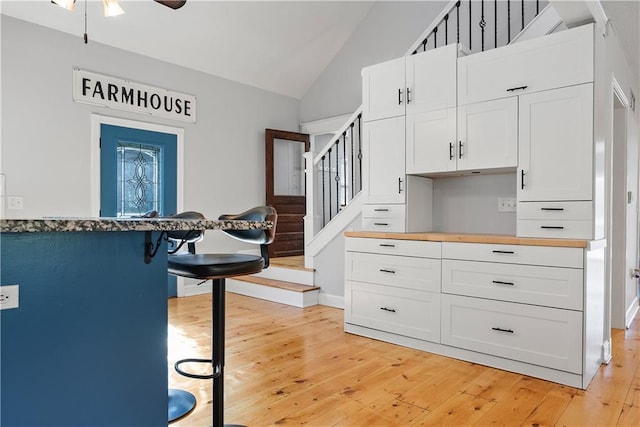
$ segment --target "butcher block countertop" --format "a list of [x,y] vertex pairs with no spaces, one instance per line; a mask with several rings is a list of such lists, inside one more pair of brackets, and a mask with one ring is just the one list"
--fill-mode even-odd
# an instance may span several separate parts
[[[591,248],[595,242],[587,240],[561,239],[537,238],[518,237],[511,235],[481,234],[454,233],[432,232],[400,233],[377,232],[361,231],[348,231],[343,234],[347,237],[371,238],[388,239],[445,242],[477,243],[540,246],[580,248]],[[604,240],[598,242],[597,246],[607,244]]]

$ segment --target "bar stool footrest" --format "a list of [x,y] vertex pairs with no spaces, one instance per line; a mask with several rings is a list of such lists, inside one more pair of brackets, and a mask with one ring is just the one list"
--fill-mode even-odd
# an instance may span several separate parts
[[210,374],[196,374],[184,371],[180,366],[181,364],[188,363],[207,363],[212,366],[214,365],[212,359],[198,358],[187,358],[176,361],[174,365],[175,370],[181,375],[191,378],[200,379],[211,379],[216,378],[220,376],[221,368],[219,364],[215,364],[215,368],[214,373]]

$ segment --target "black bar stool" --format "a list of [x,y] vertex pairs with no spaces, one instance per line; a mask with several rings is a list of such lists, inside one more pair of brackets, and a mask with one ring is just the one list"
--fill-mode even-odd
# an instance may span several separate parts
[[[168,231],[168,238],[177,243],[178,247],[188,244],[188,253],[170,253],[168,259],[168,273],[178,276],[202,280],[212,280],[212,359],[184,359],[175,363],[176,370],[181,374],[192,378],[213,379],[213,427],[220,427],[224,425],[224,357],[225,335],[225,278],[252,274],[260,272],[269,266],[268,245],[273,242],[277,220],[277,212],[273,207],[260,206],[236,215],[221,215],[218,220],[272,221],[273,225],[271,229],[234,230],[232,223],[223,231],[232,237],[245,242],[260,245],[261,255],[230,253],[196,254],[195,242],[202,238],[204,231]],[[209,375],[202,375],[185,372],[179,365],[192,362],[201,362],[212,363],[213,373]],[[186,212],[172,217],[185,219],[205,219],[202,214],[195,212]]]

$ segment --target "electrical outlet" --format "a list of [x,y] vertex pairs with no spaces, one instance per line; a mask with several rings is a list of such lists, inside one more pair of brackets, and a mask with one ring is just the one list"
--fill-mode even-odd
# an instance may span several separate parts
[[0,310],[18,308],[19,306],[19,285],[7,285],[3,286],[0,286]]
[[501,212],[516,212],[516,209],[517,203],[515,198],[498,198],[498,211]]
[[7,199],[7,209],[12,209],[16,210],[23,209],[23,197],[21,196],[8,196]]

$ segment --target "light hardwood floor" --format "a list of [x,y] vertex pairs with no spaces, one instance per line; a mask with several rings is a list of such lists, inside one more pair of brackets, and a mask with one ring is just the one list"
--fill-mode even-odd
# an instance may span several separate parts
[[[466,362],[430,354],[345,333],[343,329],[343,314],[341,310],[320,306],[303,309],[227,293],[227,324],[225,388],[225,422],[243,424],[249,427],[279,425],[336,426],[483,426],[487,425],[530,426],[640,426],[640,326],[637,318],[629,330],[615,330],[613,336],[613,362],[602,367],[586,391]],[[210,381],[183,378],[172,369],[173,361],[185,357],[210,357],[210,295],[169,300],[169,387],[187,389],[196,395],[198,402],[195,411],[171,426],[211,426]]]

